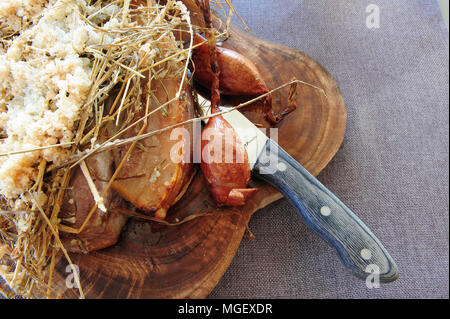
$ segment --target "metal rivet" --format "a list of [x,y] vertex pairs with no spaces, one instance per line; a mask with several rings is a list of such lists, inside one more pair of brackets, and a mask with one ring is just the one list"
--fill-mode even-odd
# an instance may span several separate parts
[[361,254],[362,258],[366,260],[370,260],[372,257],[372,253],[369,249],[365,248],[361,250]]
[[320,211],[323,216],[330,216],[331,214],[331,209],[327,206],[323,206]]
[[286,171],[287,167],[285,163],[281,162],[279,162],[277,166],[279,171]]

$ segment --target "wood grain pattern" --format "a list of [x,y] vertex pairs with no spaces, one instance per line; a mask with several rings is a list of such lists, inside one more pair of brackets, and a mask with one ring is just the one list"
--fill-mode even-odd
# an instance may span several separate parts
[[[209,216],[201,217],[177,227],[163,226],[135,219],[129,221],[118,243],[113,247],[86,255],[72,254],[73,262],[79,266],[82,286],[87,298],[204,298],[211,292],[231,262],[243,237],[247,225],[254,212],[279,199],[281,195],[271,187],[259,181],[251,181],[251,186],[260,188],[258,192],[243,208],[218,210],[208,192],[201,172],[198,172],[184,197],[169,212],[169,220],[173,221],[193,214],[209,212]],[[323,88],[327,95],[327,99],[315,89],[305,86],[298,87],[298,108],[279,124],[279,144],[314,175],[318,174],[334,156],[343,141],[346,124],[346,111],[342,96],[334,79],[327,71],[310,57],[298,51],[260,39],[233,28],[232,37],[223,44],[249,57],[259,68],[269,88],[274,88],[289,81],[294,77]],[[58,258],[54,282],[63,293],[63,298],[78,298],[77,289],[65,289],[65,282],[67,261],[63,258]],[[244,114],[255,123],[268,127],[261,105],[256,103],[243,110]],[[287,102],[288,88],[273,95],[274,107],[278,110],[283,110]]]

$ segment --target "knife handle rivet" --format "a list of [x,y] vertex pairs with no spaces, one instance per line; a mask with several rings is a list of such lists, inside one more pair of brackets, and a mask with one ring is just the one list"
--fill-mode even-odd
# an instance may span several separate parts
[[361,254],[362,258],[366,260],[370,260],[372,257],[372,253],[369,249],[365,248],[361,250]]
[[323,206],[320,211],[323,216],[330,216],[331,214],[331,209],[327,206]]
[[285,163],[281,162],[279,162],[277,166],[278,170],[284,172],[282,171],[286,171],[287,167]]

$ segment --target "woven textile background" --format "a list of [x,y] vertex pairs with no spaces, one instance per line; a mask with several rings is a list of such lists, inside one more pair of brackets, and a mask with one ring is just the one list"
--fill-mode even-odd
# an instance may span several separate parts
[[[234,4],[255,35],[304,51],[326,67],[339,83],[348,110],[348,128],[342,148],[318,178],[326,185],[366,223],[385,245],[398,264],[402,275],[397,282],[374,289],[368,289],[364,282],[352,277],[345,269],[334,252],[306,226],[284,199],[256,213],[250,222],[250,228],[256,236],[255,240],[244,239],[233,262],[209,298],[449,298],[449,53],[448,33],[435,0],[233,0]],[[380,7],[380,29],[366,28],[366,8],[371,3]]]
[[[398,264],[402,275],[397,282],[374,289],[368,289],[364,282],[353,277],[346,271],[334,251],[306,226],[284,199],[256,213],[249,224],[256,240],[244,239],[232,264],[210,297],[219,298],[439,298],[449,297],[449,118],[449,75],[448,34],[436,0],[276,0],[234,0],[234,4],[255,35],[304,51],[323,65],[338,81],[348,109],[348,128],[342,148],[318,178],[326,185],[367,224],[385,245]],[[366,8],[371,3],[380,7],[380,29],[369,29],[366,25]]]

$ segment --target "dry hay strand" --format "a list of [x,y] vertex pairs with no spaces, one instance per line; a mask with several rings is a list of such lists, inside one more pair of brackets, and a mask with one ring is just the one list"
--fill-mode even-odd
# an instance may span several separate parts
[[[2,194],[0,201],[0,275],[2,279],[0,293],[11,299],[16,294],[26,298],[45,295],[51,299],[59,296],[57,285],[53,281],[56,256],[62,254],[71,266],[70,257],[60,240],[59,232],[70,228],[63,225],[59,216],[62,203],[74,166],[70,166],[69,159],[77,154],[90,153],[100,141],[104,141],[112,122],[116,131],[120,131],[130,125],[135,113],[145,106],[146,115],[150,113],[147,105],[141,105],[141,81],[145,80],[149,90],[154,79],[174,77],[181,73],[182,77],[176,99],[180,98],[183,84],[187,79],[187,69],[192,49],[194,29],[190,22],[190,18],[183,4],[178,1],[168,1],[166,5],[161,5],[153,1],[149,1],[150,6],[130,6],[130,0],[98,1],[90,6],[95,8],[94,12],[78,5],[75,1],[50,1],[48,9],[43,11],[41,16],[56,6],[71,6],[80,17],[80,24],[84,23],[100,35],[101,42],[87,46],[81,54],[89,59],[91,70],[91,85],[86,101],[81,109],[73,140],[69,143],[59,143],[14,151],[0,154],[0,158],[35,152],[41,154],[44,150],[64,148],[71,150],[66,159],[66,164],[55,170],[48,169],[55,163],[48,163],[41,157],[36,165],[37,175],[32,186],[17,198],[8,198]],[[12,31],[2,22],[0,26],[2,48],[6,51],[13,40],[21,36],[19,32]],[[184,49],[183,43],[175,38],[174,32],[187,32],[191,39],[189,47]],[[98,206],[103,207],[101,201],[102,196],[90,183],[91,189],[96,199],[96,204],[92,211]],[[115,93],[115,88],[121,88],[112,106],[108,109],[107,102],[110,95]],[[80,296],[84,297],[78,273],[73,269]],[[105,23],[112,20],[119,21],[113,28],[106,28]],[[85,175],[89,183],[88,168],[83,164]],[[108,183],[111,185],[123,162]],[[78,233],[82,231],[88,220],[87,218],[80,230],[74,230]],[[8,133],[2,131],[2,138],[7,138]],[[136,145],[137,140],[129,149],[129,154]],[[103,16],[101,24],[97,18]],[[43,59],[47,58],[42,51]],[[145,129],[145,119],[142,124]],[[143,132],[142,128],[137,136]]]
[[[291,85],[291,97],[295,95],[295,86],[300,83],[320,90],[326,98],[324,90],[304,82],[294,80],[234,108],[209,116],[203,116],[143,134],[147,119],[158,112],[163,112],[166,106],[182,97],[183,84],[187,80],[187,69],[193,48],[193,32],[205,30],[191,24],[189,14],[180,1],[168,0],[164,6],[151,0],[144,1],[148,6],[131,6],[129,0],[86,1],[97,9],[90,12],[76,6],[72,0],[59,1],[50,0],[48,10],[52,10],[52,5],[72,6],[82,22],[100,34],[102,42],[87,46],[82,54],[90,60],[91,74],[91,87],[76,124],[76,130],[72,141],[68,143],[59,143],[0,154],[0,158],[35,152],[41,153],[48,149],[70,149],[62,165],[48,162],[41,157],[35,165],[37,172],[33,185],[17,198],[0,197],[0,280],[0,293],[9,298],[19,295],[26,298],[45,296],[49,298],[60,298],[65,287],[54,281],[55,263],[57,256],[62,255],[72,267],[80,297],[84,297],[81,281],[59,236],[59,232],[81,233],[98,206],[102,207],[102,198],[110,187],[132,150],[140,145],[139,141],[171,129],[232,111],[246,106]],[[68,188],[72,170],[81,163],[87,181],[91,179],[85,159],[100,152],[129,144],[128,152],[116,169],[105,190],[101,194],[89,183],[96,202],[80,228],[75,229],[63,224],[59,216],[65,192]],[[152,82],[161,78],[175,77],[183,74],[175,97],[150,111],[148,97],[145,105],[141,105],[141,81],[146,81],[147,89],[151,92]],[[0,54],[20,35],[0,22]],[[216,1],[215,6],[225,12],[222,5],[226,4],[229,10],[225,31],[221,33],[214,29],[216,38],[227,37],[229,24],[235,10],[230,1],[222,2]],[[103,16],[113,8],[107,21],[114,19],[120,22],[112,28],[105,28],[105,21],[98,23],[98,17]],[[142,127],[134,137],[120,140],[122,134],[141,123]],[[190,35],[187,48],[174,35],[182,32]],[[199,213],[172,225],[177,225],[210,214]],[[143,117],[133,122],[134,116],[144,106],[146,111]],[[144,219],[150,219],[129,210],[122,213]],[[7,132],[1,131],[1,139],[7,137]],[[111,96],[116,96],[110,105]]]

